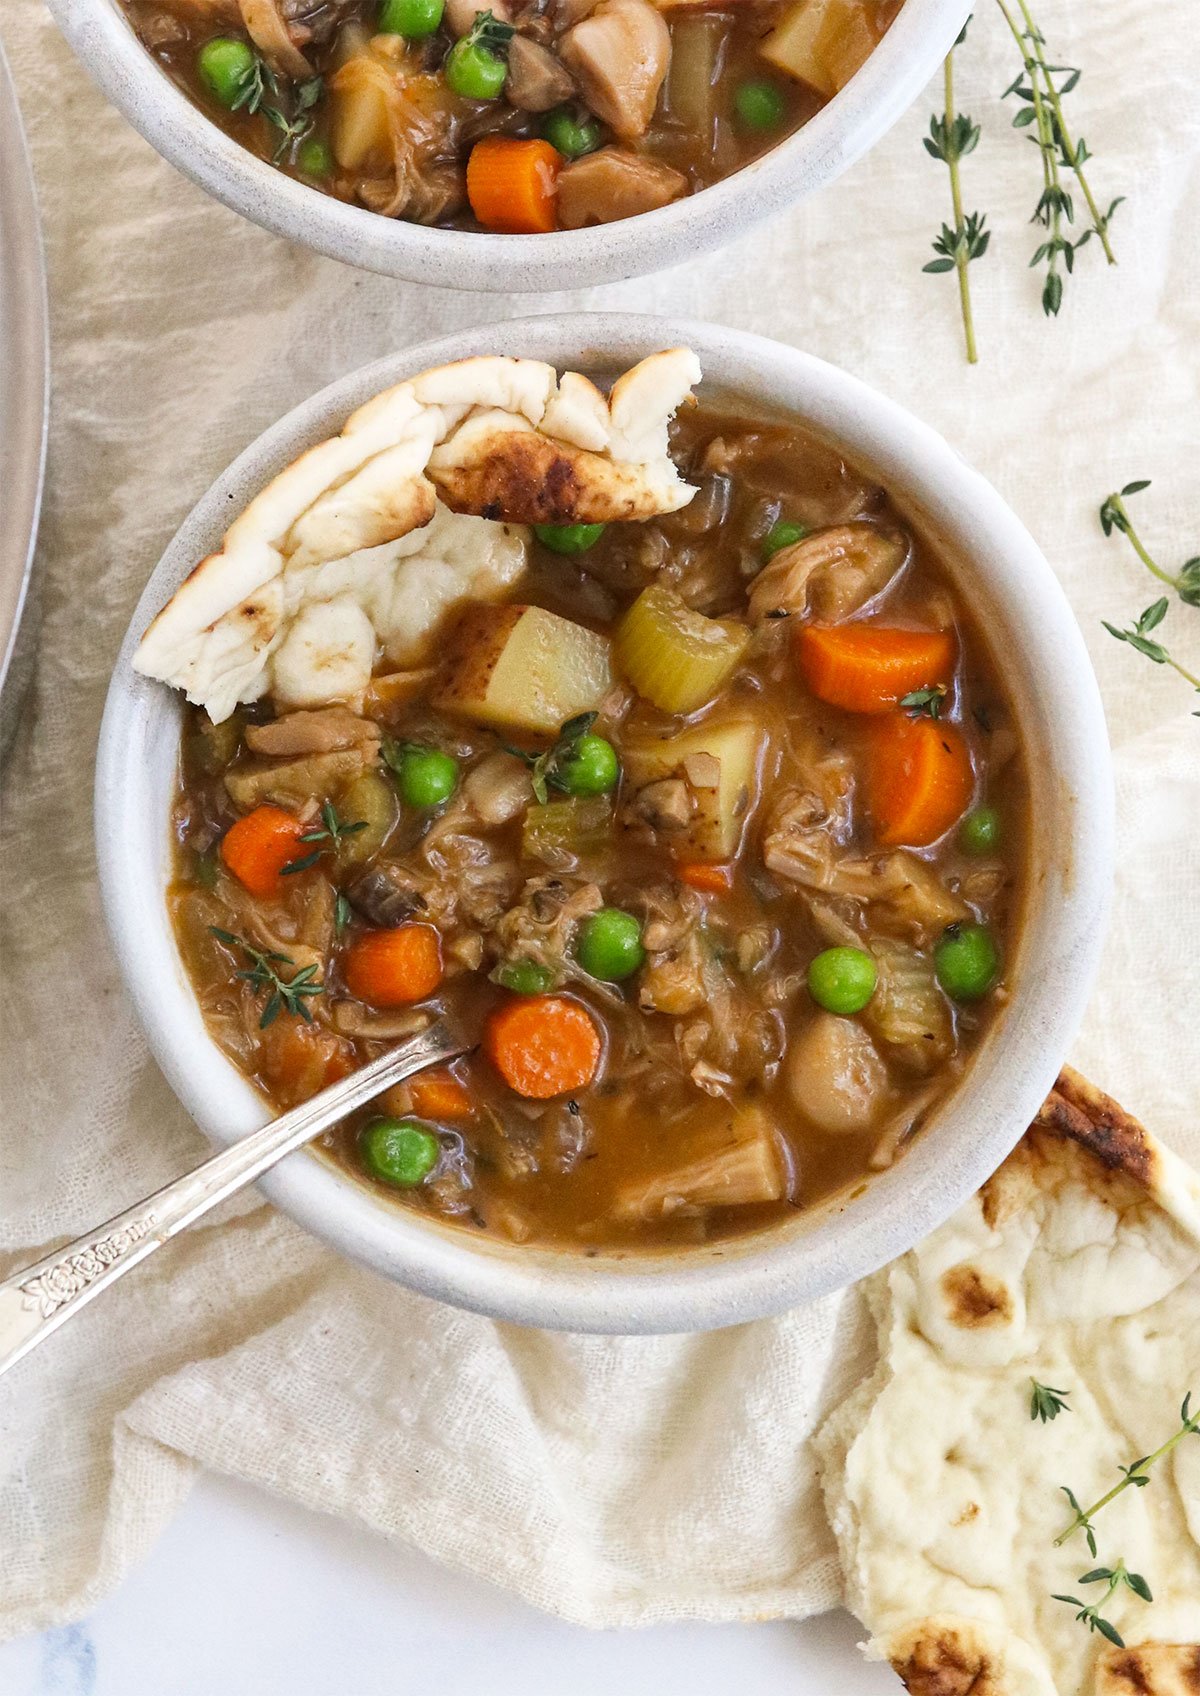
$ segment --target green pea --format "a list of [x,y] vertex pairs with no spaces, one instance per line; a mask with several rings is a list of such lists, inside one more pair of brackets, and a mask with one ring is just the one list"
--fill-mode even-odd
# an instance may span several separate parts
[[589,975],[601,981],[620,982],[632,976],[643,964],[646,955],[641,940],[641,925],[635,916],[618,908],[602,908],[585,921],[578,936],[576,951],[579,962]]
[[986,928],[977,924],[955,924],[948,927],[935,949],[935,965],[937,980],[945,992],[954,1000],[971,1001],[983,998],[994,984],[999,970],[999,953],[994,939]]
[[734,96],[734,107],[738,120],[747,128],[758,130],[770,130],[778,127],[786,114],[786,102],[782,93],[774,84],[763,81],[748,81],[738,86]]
[[568,794],[575,796],[594,796],[609,792],[616,786],[621,771],[617,754],[612,744],[604,738],[588,734],[580,738],[569,755],[558,764],[556,778]]
[[452,47],[443,64],[443,71],[447,84],[453,92],[465,98],[480,100],[496,99],[501,93],[507,77],[506,62],[468,37],[463,37]]
[[381,1117],[370,1120],[360,1133],[359,1148],[363,1163],[373,1176],[400,1188],[415,1188],[427,1178],[438,1162],[440,1150],[438,1139],[417,1121]]
[[458,783],[459,767],[455,758],[435,748],[412,747],[405,750],[399,763],[398,784],[400,795],[405,804],[415,809],[428,809],[441,805],[451,797]]
[[403,36],[411,40],[423,39],[433,34],[441,24],[446,0],[383,0],[378,17],[379,33]]
[[859,1012],[868,1004],[876,988],[877,972],[875,961],[871,954],[855,947],[839,946],[824,950],[813,959],[808,970],[808,986],[813,999],[823,1008],[838,1015],[851,1015]]
[[805,525],[791,521],[779,520],[768,531],[761,544],[763,561],[767,562],[778,552],[805,538],[810,532]]
[[547,968],[527,959],[502,963],[492,974],[493,980],[503,987],[519,995],[531,996],[546,993],[554,986],[554,974]]
[[201,79],[220,104],[231,110],[236,109],[245,95],[257,65],[256,56],[248,44],[238,38],[218,37],[207,41],[199,51],[196,62],[197,70]]
[[992,806],[984,805],[969,813],[962,822],[958,834],[959,843],[964,852],[976,856],[984,856],[996,850],[1001,834],[1001,820],[998,810]]
[[590,118],[577,119],[570,107],[564,106],[551,111],[543,121],[541,133],[567,159],[574,160],[596,150],[600,145],[602,134],[599,124]]
[[561,555],[572,556],[581,554],[595,545],[606,527],[603,523],[560,526],[550,525],[534,525],[534,533],[544,546]]
[[302,174],[315,178],[327,177],[333,173],[335,162],[329,143],[320,137],[310,137],[299,146],[296,158],[297,167]]

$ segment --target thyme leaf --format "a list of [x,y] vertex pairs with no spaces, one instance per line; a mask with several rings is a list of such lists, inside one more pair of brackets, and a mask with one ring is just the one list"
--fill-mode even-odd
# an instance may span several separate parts
[[335,854],[339,851],[344,838],[358,833],[367,827],[367,821],[363,820],[348,823],[340,820],[332,802],[326,801],[321,808],[322,827],[302,834],[299,838],[299,842],[323,844],[307,854],[288,862],[282,869],[281,875],[291,875],[310,869],[321,858],[326,842]]
[[930,156],[948,165],[954,225],[944,224],[932,243],[936,257],[924,265],[923,272],[935,274],[956,271],[968,363],[977,363],[978,356],[968,273],[968,264],[986,254],[991,232],[984,228],[985,215],[975,212],[964,214],[959,162],[975,150],[982,130],[970,117],[956,111],[953,76],[954,50],[965,41],[968,25],[964,25],[943,66],[944,112],[931,117],[929,134],[922,143]]
[[1084,1624],[1090,1632],[1098,1632],[1119,1649],[1125,1646],[1123,1639],[1112,1622],[1104,1617],[1103,1611],[1121,1588],[1125,1588],[1147,1603],[1153,1600],[1152,1592],[1144,1577],[1127,1569],[1123,1560],[1119,1560],[1114,1568],[1101,1567],[1084,1574],[1076,1581],[1081,1585],[1104,1582],[1107,1586],[1104,1595],[1095,1603],[1087,1603],[1074,1596],[1055,1593],[1052,1598],[1077,1609],[1076,1620]]
[[1070,1395],[1069,1391],[1056,1389],[1046,1386],[1031,1378],[1032,1392],[1030,1402],[1030,1418],[1045,1423],[1052,1422],[1060,1412],[1071,1412],[1066,1399]]
[[910,717],[915,718],[926,715],[935,720],[940,717],[942,705],[947,692],[945,685],[931,685],[913,691],[901,697],[898,704],[909,712]]
[[561,775],[562,767],[576,751],[579,743],[590,731],[598,716],[595,711],[580,714],[562,724],[558,737],[551,748],[537,754],[508,744],[501,744],[506,751],[530,767],[532,788],[539,804],[547,804],[549,791],[567,792],[567,786]]
[[1122,1479],[1087,1509],[1082,1508],[1074,1494],[1065,1485],[1061,1488],[1074,1512],[1074,1518],[1054,1540],[1055,1547],[1061,1546],[1079,1529],[1084,1529],[1089,1547],[1094,1557],[1096,1550],[1093,1522],[1096,1515],[1127,1488],[1145,1488],[1150,1482],[1150,1470],[1175,1448],[1182,1439],[1191,1434],[1200,1435],[1200,1408],[1193,1414],[1191,1408],[1192,1394],[1189,1390],[1180,1408],[1180,1427],[1154,1452],[1120,1468]]

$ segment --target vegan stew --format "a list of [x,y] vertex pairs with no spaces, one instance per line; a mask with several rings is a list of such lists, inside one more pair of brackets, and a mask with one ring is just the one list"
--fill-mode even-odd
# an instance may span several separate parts
[[900,0],[731,0],[726,6],[647,0],[493,0],[489,10],[477,10],[476,0],[124,0],[137,34],[167,72],[214,121],[255,154],[323,192],[394,218],[448,227],[530,234],[610,222],[666,205],[738,170],[799,127],[843,86],[871,53],[899,8]]
[[398,1087],[324,1140],[323,1153],[360,1180],[431,1216],[504,1239],[573,1246],[583,1252],[698,1243],[769,1226],[892,1163],[957,1083],[1006,993],[1022,886],[1028,799],[1021,742],[1001,678],[959,587],[881,488],[801,427],[702,404],[673,425],[672,455],[699,493],[684,510],[648,521],[537,530],[527,569],[504,602],[461,604],[426,668],[378,671],[362,702],[282,713],[257,702],[218,724],[189,708],[174,819],[178,870],[169,898],[180,949],[215,1041],[282,1112],[449,1008],[478,1025],[478,1051]]

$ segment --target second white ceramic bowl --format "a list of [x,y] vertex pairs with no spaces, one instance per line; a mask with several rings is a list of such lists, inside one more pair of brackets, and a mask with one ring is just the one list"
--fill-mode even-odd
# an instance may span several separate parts
[[648,274],[719,246],[835,178],[876,142],[911,103],[936,70],[967,18],[972,0],[907,0],[886,36],[847,87],[800,130],[748,167],[699,194],[630,220],[583,230],[540,235],[511,236],[444,230],[393,220],[338,201],[286,176],[233,141],[186,98],[138,41],[118,0],[47,0],[58,25],[102,91],[165,158],[227,206],[269,229],[336,259],[395,277],[450,288],[512,293],[572,289]]
[[742,395],[751,405],[785,410],[839,443],[886,486],[902,510],[943,544],[947,560],[1002,661],[1026,744],[1033,822],[1026,909],[1011,970],[1014,990],[960,1086],[900,1161],[851,1197],[839,1197],[763,1234],[654,1256],[583,1255],[489,1241],[392,1204],[305,1152],[289,1157],[262,1185],[274,1201],[341,1251],[428,1295],[521,1323],[607,1333],[716,1328],[778,1311],[854,1281],[905,1250],[941,1222],[992,1172],[1018,1139],[1057,1074],[1082,1013],[1100,953],[1112,870],[1113,804],[1107,737],[1099,697],[1081,635],[1060,587],[1031,537],[993,489],[941,437],[900,407],[837,368],[774,341],[696,323],[612,314],[529,319],[470,331],[413,348],[351,375],[296,409],[243,453],[192,510],[160,561],[136,609],[112,681],[99,741],[96,818],[100,882],[117,956],[155,1056],[183,1103],[214,1142],[224,1143],[264,1121],[264,1103],[211,1041],[178,956],[163,896],[170,871],[169,815],[177,768],[182,712],[178,695],[133,673],[130,657],[145,625],[251,496],[299,453],[339,428],[348,414],[378,390],[430,366],[478,353],[520,354],[583,370],[617,370],[660,348],[689,344],[700,356],[708,386]]

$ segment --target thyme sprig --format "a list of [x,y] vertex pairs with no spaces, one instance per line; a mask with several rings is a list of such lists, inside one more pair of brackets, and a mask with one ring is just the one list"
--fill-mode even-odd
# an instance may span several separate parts
[[1087,1626],[1089,1631],[1098,1632],[1118,1648],[1125,1648],[1124,1640],[1112,1622],[1104,1617],[1103,1611],[1120,1589],[1125,1588],[1146,1602],[1153,1602],[1152,1593],[1146,1581],[1141,1575],[1128,1570],[1120,1558],[1114,1568],[1100,1567],[1083,1575],[1076,1581],[1081,1585],[1103,1582],[1107,1585],[1104,1595],[1096,1602],[1089,1604],[1074,1596],[1055,1593],[1052,1598],[1078,1609],[1076,1619]]
[[296,971],[290,979],[283,979],[275,969],[277,965],[294,966],[292,958],[283,953],[256,949],[239,936],[215,926],[209,926],[210,933],[229,946],[239,949],[251,963],[250,968],[236,973],[237,978],[248,982],[255,992],[268,991],[268,996],[259,1020],[259,1030],[266,1030],[283,1010],[309,1023],[313,1020],[304,999],[324,992],[325,984],[315,981],[317,966],[313,964]]
[[1150,479],[1129,482],[1119,492],[1108,495],[1100,508],[1099,517],[1105,536],[1111,536],[1114,530],[1126,536],[1140,560],[1157,579],[1174,590],[1185,604],[1200,607],[1200,556],[1195,556],[1184,563],[1176,576],[1158,565],[1143,544],[1128,514],[1124,500],[1151,487]]
[[561,775],[562,766],[574,753],[579,743],[590,731],[598,716],[595,711],[578,714],[562,725],[557,739],[550,749],[538,754],[502,743],[506,751],[518,758],[530,768],[532,788],[539,804],[547,804],[549,790],[567,792],[567,786]]
[[[1043,311],[1055,317],[1061,308],[1064,280],[1059,260],[1068,275],[1073,272],[1076,253],[1096,234],[1111,265],[1116,263],[1108,232],[1113,213],[1124,197],[1118,197],[1102,215],[1082,165],[1091,156],[1083,139],[1072,139],[1061,102],[1078,84],[1082,74],[1079,68],[1048,63],[1044,37],[1033,19],[1027,0],[1017,0],[1024,30],[1006,0],[996,0],[1022,57],[1022,70],[1001,97],[1015,96],[1024,103],[1013,119],[1014,128],[1032,127],[1042,163],[1043,188],[1031,220],[1047,230],[1047,239],[1038,246],[1030,262],[1032,268],[1045,261],[1047,268],[1042,294]],[[1092,221],[1076,240],[1065,232],[1075,219],[1074,200],[1063,179],[1066,172],[1074,175]]]
[[[930,117],[930,134],[922,142],[929,155],[948,165],[954,226],[944,223],[932,246],[937,257],[923,267],[924,272],[937,274],[956,270],[968,363],[977,363],[978,356],[968,274],[968,264],[984,255],[990,241],[990,232],[984,228],[985,215],[975,212],[964,215],[959,162],[974,150],[980,139],[980,127],[965,114],[956,112],[953,75],[954,47],[944,61],[944,113]],[[966,39],[966,24],[954,44],[956,49]]]
[[1039,1420],[1044,1424],[1055,1420],[1059,1413],[1072,1411],[1066,1402],[1071,1392],[1046,1386],[1031,1378],[1032,1393],[1030,1400],[1030,1420]]
[[363,820],[347,823],[340,820],[332,802],[326,801],[321,808],[322,828],[312,830],[301,835],[298,840],[302,843],[317,843],[321,845],[307,854],[289,862],[283,866],[281,875],[291,875],[310,869],[322,857],[327,843],[336,856],[344,838],[358,833],[367,828],[367,821]]
[[279,164],[297,142],[306,138],[313,128],[313,110],[321,96],[324,82],[318,75],[294,85],[290,93],[284,90],[274,70],[256,54],[253,63],[244,75],[231,109],[261,114],[280,134],[280,140],[272,155],[272,163]]
[[1158,1449],[1119,1469],[1122,1479],[1085,1510],[1070,1489],[1065,1486],[1061,1488],[1074,1512],[1072,1521],[1054,1540],[1054,1547],[1061,1547],[1079,1528],[1084,1530],[1090,1552],[1095,1557],[1097,1550],[1093,1521],[1098,1513],[1129,1487],[1144,1488],[1150,1483],[1150,1470],[1171,1452],[1183,1438],[1190,1434],[1200,1434],[1200,1408],[1193,1414],[1191,1410],[1192,1392],[1185,1396],[1180,1412],[1180,1427]]
[[509,45],[515,33],[515,26],[497,17],[489,9],[477,11],[465,41],[467,46],[477,46],[501,58],[506,57]]

